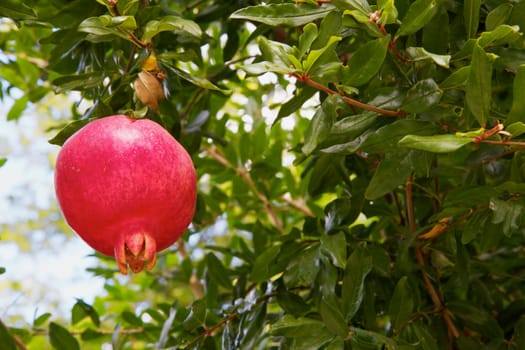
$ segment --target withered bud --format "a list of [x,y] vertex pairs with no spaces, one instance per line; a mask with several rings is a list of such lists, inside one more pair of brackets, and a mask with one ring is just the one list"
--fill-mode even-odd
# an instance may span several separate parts
[[163,89],[161,82],[157,77],[157,75],[145,70],[143,70],[138,74],[138,78],[134,82],[134,89],[137,96],[140,101],[145,105],[154,110],[158,112],[158,105],[160,101],[164,98],[164,94]]

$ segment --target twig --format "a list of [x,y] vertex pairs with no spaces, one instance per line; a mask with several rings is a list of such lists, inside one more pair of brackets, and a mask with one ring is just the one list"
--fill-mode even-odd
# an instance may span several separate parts
[[311,86],[320,91],[324,92],[329,95],[339,94],[343,97],[344,102],[352,106],[367,110],[386,116],[396,117],[403,116],[407,115],[408,113],[403,111],[397,110],[398,111],[387,110],[361,102],[344,95],[338,91],[332,89],[319,83],[312,80],[309,76],[305,74],[301,74],[291,73],[290,76],[294,77],[300,81],[305,83]]
[[281,220],[278,217],[272,205],[267,197],[262,193],[258,190],[254,182],[249,173],[245,168],[241,167],[236,167],[232,164],[218,151],[216,147],[212,146],[210,147],[205,147],[205,149],[210,156],[221,164],[227,168],[234,170],[245,182],[252,191],[261,202],[268,215],[271,222],[277,229],[281,234],[285,234]]
[[[451,313],[444,305],[441,299],[433,285],[428,275],[425,273],[424,268],[426,264],[421,246],[416,246],[415,250],[417,262],[421,269],[421,273],[425,284],[425,286],[436,309],[442,315],[443,319],[446,324],[450,334],[455,338],[459,338],[459,333],[452,320]],[[409,223],[409,230],[412,235],[416,233],[415,227],[414,212],[412,196],[412,190],[413,174],[407,180],[405,187],[406,202],[407,208],[407,216]]]

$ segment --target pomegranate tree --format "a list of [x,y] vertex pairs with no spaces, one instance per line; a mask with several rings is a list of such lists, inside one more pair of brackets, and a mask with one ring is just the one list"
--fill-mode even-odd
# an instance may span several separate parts
[[123,115],[116,115],[93,121],[72,135],[64,144],[57,158],[55,177],[55,188],[59,204],[66,221],[79,236],[93,248],[104,255],[115,256],[121,273],[127,274],[128,266],[134,272],[152,268],[156,261],[156,253],[168,247],[180,237],[191,221],[194,214],[196,202],[196,174],[191,158],[184,148],[163,128],[155,122],[145,119],[136,120]]

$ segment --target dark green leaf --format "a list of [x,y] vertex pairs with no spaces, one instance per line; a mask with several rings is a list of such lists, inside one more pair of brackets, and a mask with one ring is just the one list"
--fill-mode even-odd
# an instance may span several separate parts
[[451,57],[450,55],[440,55],[429,52],[422,47],[410,47],[407,49],[407,53],[411,60],[412,61],[428,60],[429,59],[438,65],[445,68],[449,68],[449,65]]
[[399,141],[399,145],[405,147],[436,153],[446,153],[453,152],[467,144],[472,142],[473,138],[462,137],[456,135],[446,134],[444,135],[423,136],[415,135],[407,135]]
[[89,317],[92,321],[94,325],[98,327],[100,324],[100,320],[97,311],[90,305],[79,299],[75,304],[72,309],[72,324],[75,325],[86,317]]
[[342,293],[343,313],[345,320],[350,321],[355,315],[359,309],[363,300],[365,278],[372,269],[372,260],[370,256],[365,255],[364,251],[360,249],[356,249],[350,256],[346,264],[345,274],[343,278]]
[[59,145],[60,146],[64,144],[65,141],[77,131],[87,124],[94,119],[81,119],[83,120],[74,121],[65,126],[60,132],[51,139],[48,142],[52,144]]
[[434,15],[436,14],[438,6],[437,1],[433,0],[415,0],[410,6],[407,13],[403,18],[400,26],[396,34],[396,38],[397,37],[408,35],[414,33],[420,29],[431,20]]
[[492,63],[490,58],[479,45],[475,45],[473,51],[470,72],[466,87],[466,102],[470,110],[481,126],[485,126],[490,113],[491,97],[492,93],[491,89],[492,83]]
[[347,255],[346,239],[343,232],[338,232],[340,233],[330,235],[326,234],[321,237],[321,244],[320,248],[323,253],[330,257],[332,263],[336,266],[344,269],[346,265]]
[[525,123],[525,99],[521,97],[524,90],[525,92],[525,65],[520,65],[518,69],[514,78],[513,85],[513,95],[512,106],[507,118],[507,123],[511,123],[520,121]]
[[426,79],[417,82],[414,86],[409,89],[403,101],[402,110],[412,113],[421,113],[427,111],[431,107],[437,104],[441,100],[442,91],[433,79]]
[[525,134],[525,123],[518,121],[519,122],[515,122],[509,125],[505,128],[505,131],[509,132],[513,138],[516,137],[520,136],[523,134]]
[[496,28],[496,27],[505,23],[509,17],[512,11],[513,7],[512,3],[503,3],[498,6],[490,11],[487,16],[485,22],[487,31],[491,31]]
[[76,338],[65,328],[61,326],[54,322],[49,323],[49,334],[50,342],[53,347],[58,350],[80,350],[80,346]]
[[211,278],[220,285],[226,288],[231,288],[231,281],[229,277],[229,273],[228,272],[220,260],[212,253],[208,253],[206,256],[206,260],[208,269],[208,273]]
[[[0,274],[2,274],[6,272],[6,271],[5,267],[0,267]],[[5,163],[6,159],[4,158],[2,159],[0,159],[0,167]]]
[[344,338],[349,334],[349,328],[341,312],[341,309],[339,303],[331,302],[325,298],[322,298],[320,303],[319,310],[321,316],[326,326],[331,332]]
[[341,104],[342,100],[339,95],[332,95],[325,99],[321,106],[317,111],[312,119],[308,128],[305,133],[305,139],[304,144],[301,150],[306,155],[310,155],[317,147],[321,143],[328,137],[333,124],[337,116],[337,107]]
[[409,157],[407,156],[408,152],[396,152],[394,153],[388,153],[386,157],[379,164],[365,192],[365,198],[371,200],[376,199],[390,192],[403,183],[404,183],[413,170],[412,166],[411,166]]
[[454,71],[444,80],[439,84],[442,89],[447,89],[458,88],[463,86],[467,83],[470,72],[470,66],[464,66]]
[[392,324],[395,330],[397,329],[412,316],[416,305],[415,295],[413,291],[413,288],[410,284],[407,277],[403,276],[398,282],[394,290],[389,306],[389,313]]
[[3,0],[0,5],[0,17],[4,17],[11,18],[16,20],[35,19],[36,17],[35,13],[31,7],[22,2],[17,1],[13,0]]
[[57,92],[61,92],[73,90],[78,90],[80,91],[100,86],[103,81],[103,76],[98,72],[91,73],[79,74],[73,75],[60,77],[52,81],[53,85],[57,86]]
[[349,85],[356,86],[360,86],[366,83],[376,75],[384,62],[390,41],[390,35],[375,40],[369,41],[358,49],[357,51],[353,53],[348,63],[348,69],[345,73],[345,81],[347,81]]
[[352,348],[361,349],[382,349],[385,345],[387,350],[394,350],[398,349],[395,341],[381,334],[371,331],[354,327],[351,327],[352,336],[350,339],[351,345],[352,343]]
[[316,6],[308,4],[293,4],[286,3],[282,4],[271,4],[254,6],[248,7],[238,10],[231,15],[229,18],[247,20],[264,23],[271,26],[290,26],[294,27],[303,25],[324,17],[335,8],[331,5]]
[[33,326],[36,327],[40,327],[44,325],[49,319],[51,317],[51,313],[44,313],[36,318],[33,322]]
[[503,336],[503,332],[498,323],[489,312],[466,301],[455,300],[449,302],[447,306],[454,316],[455,317],[461,319],[470,328],[491,339],[501,339]]
[[506,201],[494,198],[490,202],[490,208],[493,212],[493,216],[492,221],[495,224],[503,223],[503,232],[506,236],[510,236],[519,228],[519,224],[521,220],[522,216],[523,208],[523,203],[520,201]]
[[199,87],[206,89],[218,91],[227,94],[230,92],[228,90],[222,89],[217,86],[208,80],[204,78],[196,76],[183,70],[168,64],[165,64],[171,71],[181,78]]
[[464,17],[466,30],[467,34],[467,38],[472,38],[476,36],[478,28],[479,23],[479,19],[481,4],[481,0],[464,0]]
[[2,344],[2,349],[9,350],[17,350],[18,348],[13,337],[10,333],[8,329],[0,319],[0,344]]
[[250,279],[255,282],[262,282],[268,279],[278,272],[278,268],[276,268],[275,260],[278,255],[280,250],[280,246],[272,246],[257,256],[250,275]]

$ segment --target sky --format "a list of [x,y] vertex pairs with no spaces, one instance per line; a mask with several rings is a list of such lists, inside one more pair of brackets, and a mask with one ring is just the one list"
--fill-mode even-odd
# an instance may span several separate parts
[[[69,319],[69,311],[79,297],[90,304],[96,295],[103,294],[103,279],[94,277],[84,269],[96,264],[95,258],[89,257],[94,251],[77,237],[70,238],[53,228],[42,227],[38,211],[56,207],[53,183],[53,163],[59,148],[46,142],[52,135],[43,133],[40,113],[36,106],[30,106],[18,121],[6,121],[6,116],[12,102],[5,98],[0,103],[0,158],[8,158],[4,166],[0,168],[0,239],[0,266],[5,268],[6,272],[0,276],[0,319],[12,319],[17,316],[22,316],[23,320],[30,322],[37,316],[46,312],[52,312],[54,316]],[[22,251],[16,243],[5,240],[6,232],[12,234],[16,230],[9,230],[10,225],[21,223],[25,228],[23,234],[28,236],[37,250],[26,252]]]

